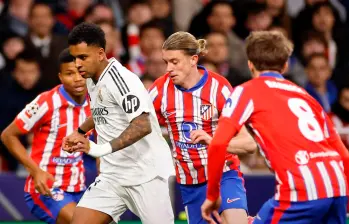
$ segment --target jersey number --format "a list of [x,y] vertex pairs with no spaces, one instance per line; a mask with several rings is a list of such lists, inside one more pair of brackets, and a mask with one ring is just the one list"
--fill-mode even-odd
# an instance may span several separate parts
[[307,102],[301,99],[297,98],[292,98],[288,100],[288,105],[293,114],[298,117],[298,125],[299,129],[303,136],[309,140],[316,142],[318,142],[324,140],[324,134],[321,128],[319,123],[316,119],[314,114],[311,108]]

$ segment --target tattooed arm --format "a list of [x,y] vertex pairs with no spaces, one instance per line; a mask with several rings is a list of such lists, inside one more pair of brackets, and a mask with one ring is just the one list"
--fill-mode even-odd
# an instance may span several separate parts
[[75,146],[72,147],[74,151],[79,151],[84,152],[94,157],[100,157],[109,154],[127,147],[133,144],[138,141],[142,138],[151,133],[152,131],[148,113],[143,113],[138,116],[131,121],[129,126],[120,134],[120,136],[114,139],[110,142],[106,143],[102,145],[98,145],[91,141],[90,141],[82,136],[78,136],[75,140]]
[[129,146],[138,141],[142,138],[151,133],[152,129],[151,128],[151,124],[149,118],[149,114],[147,113],[143,113],[137,117],[132,120],[130,124],[120,135],[120,136],[114,139],[110,142],[112,148],[112,152],[114,152],[122,149]]

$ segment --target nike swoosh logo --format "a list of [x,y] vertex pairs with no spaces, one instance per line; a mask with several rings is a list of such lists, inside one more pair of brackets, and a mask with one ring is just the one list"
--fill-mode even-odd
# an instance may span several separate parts
[[168,117],[169,117],[175,114],[177,112],[165,112],[165,116]]
[[230,203],[240,200],[240,198],[235,198],[231,199],[227,198],[227,203]]

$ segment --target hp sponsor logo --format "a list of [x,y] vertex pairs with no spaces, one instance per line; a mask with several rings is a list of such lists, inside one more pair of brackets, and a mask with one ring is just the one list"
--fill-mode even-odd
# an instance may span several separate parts
[[132,95],[128,95],[123,99],[122,106],[123,108],[126,113],[133,113],[137,111],[139,109],[140,105],[140,101],[137,96]]
[[181,126],[181,128],[184,138],[187,142],[190,142],[191,141],[190,136],[190,132],[194,130],[197,130],[198,128],[197,124],[190,122],[183,122]]

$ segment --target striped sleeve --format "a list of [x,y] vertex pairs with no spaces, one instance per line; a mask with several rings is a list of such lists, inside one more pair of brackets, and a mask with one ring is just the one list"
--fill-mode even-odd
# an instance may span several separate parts
[[220,82],[219,94],[217,94],[217,106],[220,112],[223,108],[226,101],[230,95],[233,90],[233,88],[230,84],[226,79],[221,79]]
[[158,87],[158,86],[156,82],[151,87],[149,91],[150,96],[151,96],[154,107],[159,123],[161,126],[165,126],[166,125],[166,121],[161,112],[161,105],[162,93],[162,89]]
[[143,113],[149,113],[150,111],[149,106],[150,98],[148,93],[138,76],[128,70],[124,67],[120,65],[117,66],[113,65],[108,69],[109,79],[102,80],[108,85],[108,90],[116,102],[124,111],[129,122]]
[[27,133],[31,131],[34,127],[34,126],[38,126],[43,122],[45,114],[49,111],[49,108],[46,95],[44,94],[40,94],[40,95],[36,97],[33,101],[26,105],[26,107],[19,113],[15,119],[15,123],[17,126],[22,132],[23,133]]

